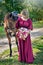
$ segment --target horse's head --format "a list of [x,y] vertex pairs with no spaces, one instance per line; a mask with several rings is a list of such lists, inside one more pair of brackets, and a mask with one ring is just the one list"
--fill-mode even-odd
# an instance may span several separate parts
[[14,12],[11,12],[10,15],[9,15],[13,22],[17,21],[18,17],[18,14],[15,10]]
[[18,14],[15,12],[11,12],[9,15],[9,22],[10,28],[13,27],[15,27],[15,24],[18,18]]

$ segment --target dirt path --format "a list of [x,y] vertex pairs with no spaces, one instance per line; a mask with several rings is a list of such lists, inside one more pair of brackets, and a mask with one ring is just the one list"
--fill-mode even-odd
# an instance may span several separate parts
[[[5,50],[9,49],[8,41],[7,38],[2,38],[4,39],[0,39],[0,54]],[[43,35],[43,28],[38,28],[40,29],[35,29],[32,31],[31,32],[31,39],[34,39],[38,37]],[[13,36],[11,40],[12,44],[12,47],[15,47],[16,46],[15,42],[15,38]]]

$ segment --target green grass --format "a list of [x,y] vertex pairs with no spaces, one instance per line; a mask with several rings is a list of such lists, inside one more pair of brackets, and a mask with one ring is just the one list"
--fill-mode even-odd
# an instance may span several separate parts
[[5,35],[5,31],[3,26],[1,26],[0,29],[0,38],[4,37]]
[[34,63],[38,64],[38,63],[43,65],[43,36],[42,36],[38,38],[33,41],[33,50],[35,55],[35,59]]
[[39,21],[33,22],[33,27],[36,28],[42,28],[43,26],[43,20],[41,21]]
[[[35,57],[34,63],[33,64],[21,63],[21,62],[18,62],[18,53],[17,53],[17,47],[13,48],[13,56],[11,58],[9,57],[9,50],[4,51],[2,54],[0,54],[0,65],[43,65],[43,36],[42,36],[32,41],[32,46],[33,46],[33,53],[34,53],[34,57]],[[2,56],[4,56],[5,55],[5,57],[2,58]],[[7,56],[7,59],[6,56]],[[16,54],[15,53],[16,53]],[[1,59],[2,58],[2,59]]]

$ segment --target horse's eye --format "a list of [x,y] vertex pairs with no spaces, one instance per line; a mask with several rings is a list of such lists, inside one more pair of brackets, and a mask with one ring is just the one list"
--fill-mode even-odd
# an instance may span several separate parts
[[12,12],[9,16],[11,17],[12,16]]

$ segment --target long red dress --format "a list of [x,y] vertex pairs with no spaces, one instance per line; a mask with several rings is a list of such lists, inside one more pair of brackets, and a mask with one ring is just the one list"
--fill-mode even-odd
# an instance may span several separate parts
[[[31,42],[30,35],[30,33],[27,38],[25,39],[27,40],[23,40],[19,38],[18,39],[18,47],[19,57],[19,61],[29,63],[33,63],[34,59],[33,55]],[[32,30],[33,28],[31,19],[29,19],[26,21],[25,21],[20,18],[18,18],[18,20],[16,24],[16,28],[18,29],[22,27],[27,28]]]

